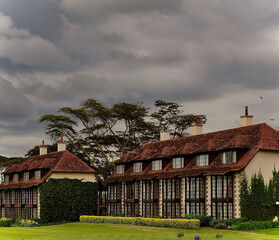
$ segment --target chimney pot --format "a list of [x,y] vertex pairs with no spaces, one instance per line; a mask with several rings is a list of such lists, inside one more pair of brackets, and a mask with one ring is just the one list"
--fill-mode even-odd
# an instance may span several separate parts
[[163,129],[160,133],[160,141],[169,140],[170,138],[170,133],[167,131],[166,126],[164,123]]
[[63,138],[61,135],[60,142],[59,141],[57,145],[57,149],[58,153],[59,151],[63,151],[66,150],[66,144],[67,143],[63,142]]
[[40,147],[40,155],[48,154],[47,153],[47,146],[46,148],[45,144],[43,139],[42,144]]
[[248,106],[245,106],[245,115],[241,116],[241,127],[248,126],[249,126],[253,124],[252,121],[253,116],[248,114]]

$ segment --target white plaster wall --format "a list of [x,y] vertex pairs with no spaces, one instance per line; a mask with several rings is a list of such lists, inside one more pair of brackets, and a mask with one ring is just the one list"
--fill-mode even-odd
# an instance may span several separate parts
[[258,174],[260,170],[264,178],[265,183],[268,183],[269,181],[272,177],[272,172],[274,169],[279,170],[279,150],[278,152],[274,151],[259,151],[249,163],[246,167],[244,171],[246,176],[249,181],[253,175]]
[[237,218],[241,217],[240,202],[240,191],[242,178],[242,174],[238,173],[237,172],[234,176],[233,185],[233,192],[234,190],[233,198],[234,196],[233,203],[234,217]]

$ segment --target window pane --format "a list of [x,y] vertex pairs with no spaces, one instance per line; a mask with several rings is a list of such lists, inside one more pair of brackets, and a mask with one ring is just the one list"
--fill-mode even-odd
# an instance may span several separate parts
[[136,163],[134,163],[133,166],[133,172],[141,172],[142,170],[142,163],[140,162]]
[[201,154],[203,155],[198,155],[196,159],[196,166],[207,166],[208,164],[208,154]]
[[119,174],[123,174],[124,172],[124,165],[117,165],[116,169],[116,173]]
[[163,169],[162,168],[162,160],[155,160],[153,161],[152,162],[152,170],[154,171]]
[[172,161],[172,167],[175,168],[183,168],[184,166],[184,158],[182,157],[176,157],[178,158],[173,158]]

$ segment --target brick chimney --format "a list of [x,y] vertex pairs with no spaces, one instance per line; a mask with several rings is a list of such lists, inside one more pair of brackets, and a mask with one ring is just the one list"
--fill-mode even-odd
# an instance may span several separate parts
[[47,148],[44,143],[44,139],[42,142],[42,145],[40,147],[40,155],[48,154],[47,153]]
[[170,133],[167,131],[166,126],[165,124],[163,128],[163,129],[160,133],[160,141],[169,140],[170,138]]
[[241,116],[241,127],[248,126],[252,125],[252,120],[253,116],[248,114],[248,106],[245,106],[245,115]]
[[197,116],[196,121],[196,122],[192,127],[192,135],[197,135],[202,134],[202,126],[199,122],[199,118]]
[[58,142],[57,146],[58,152],[61,151],[67,150],[66,149],[66,144],[63,140],[63,137],[61,137],[60,142]]

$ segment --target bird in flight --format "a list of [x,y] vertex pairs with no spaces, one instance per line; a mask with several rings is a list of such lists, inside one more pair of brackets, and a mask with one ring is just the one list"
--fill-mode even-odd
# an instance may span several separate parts
[[260,99],[263,100],[263,98],[264,97],[260,96]]
[[274,121],[274,119],[270,119],[270,121]]

